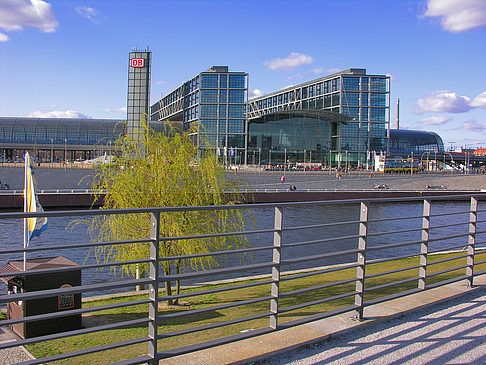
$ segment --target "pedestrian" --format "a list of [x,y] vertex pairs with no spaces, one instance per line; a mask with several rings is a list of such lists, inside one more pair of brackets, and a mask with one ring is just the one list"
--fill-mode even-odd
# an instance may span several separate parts
[[285,178],[284,174],[281,178],[281,182],[284,183],[285,182]]

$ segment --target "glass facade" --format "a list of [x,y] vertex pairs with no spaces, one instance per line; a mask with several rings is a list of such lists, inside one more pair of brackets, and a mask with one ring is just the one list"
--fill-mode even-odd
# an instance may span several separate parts
[[413,153],[416,155],[428,152],[444,153],[444,145],[440,136],[433,132],[409,130],[390,130],[390,148],[389,152],[394,155],[409,156]]
[[135,140],[140,140],[141,136],[141,121],[148,118],[149,113],[150,89],[151,52],[147,51],[134,51],[129,53],[128,82],[127,107],[127,133]]
[[248,104],[248,115],[250,119],[270,113],[291,110],[324,110],[343,114],[353,119],[339,128],[339,136],[341,140],[337,153],[345,153],[352,157],[352,165],[364,165],[367,156],[366,151],[381,151],[386,152],[388,147],[389,112],[390,82],[389,77],[384,75],[367,75],[365,69],[350,69],[282,90],[278,92],[250,100]]
[[210,148],[221,154],[226,150],[228,158],[232,152],[236,159],[245,148],[246,102],[248,74],[240,72],[229,72],[228,66],[214,66],[206,71],[199,74],[151,106],[151,120],[158,121],[169,121],[182,123],[183,130],[187,130],[194,125],[198,125],[198,131],[194,137],[194,141],[199,145],[201,149],[206,148],[206,142],[210,143]]
[[320,111],[289,111],[287,112],[276,112],[249,120],[248,127],[248,154],[247,159],[249,164],[259,163],[264,164],[283,164],[286,158],[288,163],[305,161],[305,155],[307,155],[307,162],[311,161],[326,164],[329,160],[329,152],[338,150],[340,142],[338,138],[340,125],[348,118],[341,115]]

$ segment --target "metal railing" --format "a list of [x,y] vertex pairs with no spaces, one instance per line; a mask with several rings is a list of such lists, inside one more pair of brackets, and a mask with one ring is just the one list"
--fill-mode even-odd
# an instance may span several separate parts
[[[223,206],[152,208],[114,210],[55,211],[42,213],[0,213],[0,222],[20,222],[19,218],[42,216],[52,218],[74,216],[88,218],[98,215],[150,214],[150,237],[100,244],[105,246],[135,244],[149,244],[149,257],[118,262],[112,261],[79,262],[76,268],[82,271],[126,265],[148,264],[148,275],[139,279],[113,276],[101,282],[92,282],[76,286],[0,295],[0,304],[25,303],[38,299],[121,290],[128,292],[136,286],[146,285],[149,290],[122,297],[113,293],[114,300],[91,302],[78,308],[4,319],[0,326],[10,326],[81,315],[83,320],[107,313],[136,313],[131,316],[119,314],[117,321],[107,321],[64,332],[0,343],[0,349],[24,346],[50,344],[60,340],[98,334],[99,341],[89,347],[79,347],[80,341],[64,352],[25,362],[30,365],[69,359],[73,362],[80,356],[98,356],[93,362],[107,363],[114,360],[124,364],[155,363],[159,360],[325,318],[350,311],[359,320],[363,319],[365,307],[461,280],[473,286],[475,276],[486,273],[486,240],[479,239],[486,231],[482,226],[486,220],[479,217],[486,209],[479,210],[477,198],[471,195],[447,196],[449,204],[444,207],[444,197],[331,201]],[[266,223],[239,232],[215,232],[211,234],[162,237],[159,230],[161,215],[182,212],[228,210],[265,211]],[[250,242],[261,235],[259,242],[252,247],[167,257],[161,257],[160,248],[163,243],[197,239],[234,236],[247,236]],[[26,249],[10,245],[2,248],[0,257],[53,251],[57,253],[101,245],[90,242],[72,242],[67,231],[68,244],[56,242],[38,247],[33,243]],[[188,271],[163,275],[162,263],[212,257],[218,260],[220,266],[198,271]],[[49,274],[63,275],[73,267],[50,269],[0,272],[0,277],[5,281],[15,277],[24,278]],[[177,280],[190,284],[190,289],[170,295],[162,290],[163,284]],[[190,306],[160,307],[163,301],[188,299],[196,300]],[[335,219],[329,213],[345,208],[345,212]],[[296,210],[299,224],[284,224],[284,217],[295,222]],[[215,277],[219,282],[200,283]],[[194,343],[194,334],[200,334],[202,338]],[[433,207],[441,204],[440,208],[432,215]],[[239,258],[232,261],[225,259],[231,255]],[[127,329],[134,329],[130,336],[126,338]]]

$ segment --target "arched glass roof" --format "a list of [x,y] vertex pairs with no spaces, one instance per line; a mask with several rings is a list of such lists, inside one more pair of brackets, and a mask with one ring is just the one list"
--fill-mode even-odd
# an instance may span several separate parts
[[444,153],[444,145],[440,136],[434,132],[411,130],[402,130],[390,129],[389,154],[405,155],[409,155],[412,153],[421,153],[430,151],[440,153]]

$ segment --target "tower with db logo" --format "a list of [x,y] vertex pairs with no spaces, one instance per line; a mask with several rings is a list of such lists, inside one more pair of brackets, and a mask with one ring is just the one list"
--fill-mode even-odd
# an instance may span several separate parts
[[148,120],[150,111],[150,85],[151,63],[151,53],[148,48],[144,51],[140,51],[135,48],[129,54],[128,81],[127,108],[127,133],[133,140],[137,141],[141,140],[142,132],[142,128],[141,121],[145,119]]

